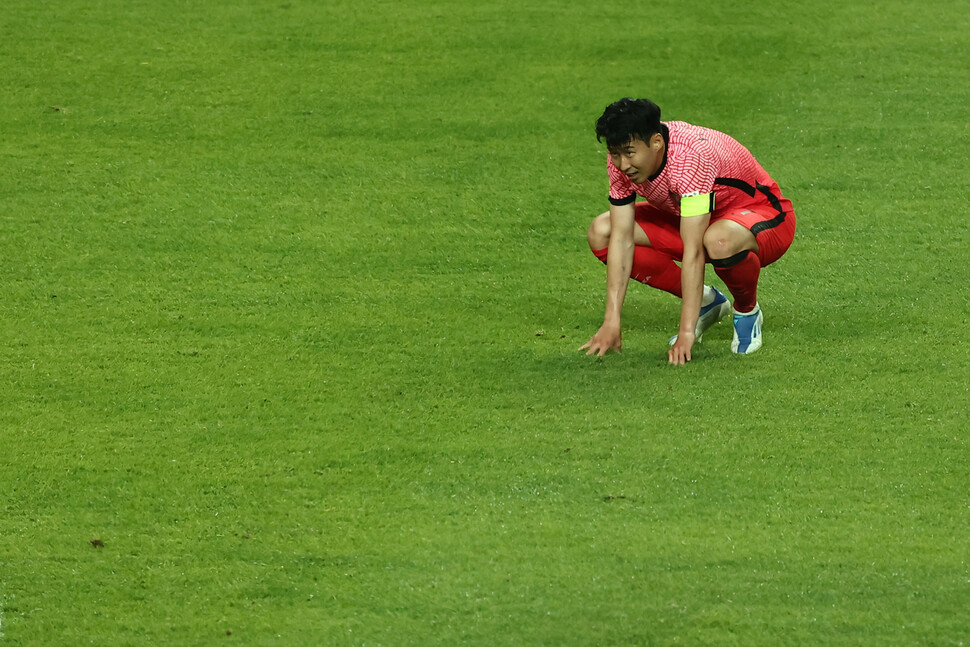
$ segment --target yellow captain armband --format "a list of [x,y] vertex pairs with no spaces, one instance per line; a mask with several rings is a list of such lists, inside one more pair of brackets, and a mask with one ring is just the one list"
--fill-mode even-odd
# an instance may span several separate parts
[[685,195],[681,198],[681,217],[692,217],[705,215],[714,211],[714,192],[701,194],[696,193]]

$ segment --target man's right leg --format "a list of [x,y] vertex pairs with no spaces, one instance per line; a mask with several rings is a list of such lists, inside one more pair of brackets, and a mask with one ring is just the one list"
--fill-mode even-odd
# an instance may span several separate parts
[[[671,217],[651,207],[646,203],[638,203],[636,207],[636,221],[639,226],[634,229],[634,241],[635,245],[631,278],[650,286],[670,293],[681,299],[681,269],[674,261],[683,258],[683,245],[675,217]],[[605,212],[594,219],[588,231],[588,240],[592,253],[606,264],[610,235],[610,223],[609,212]]]

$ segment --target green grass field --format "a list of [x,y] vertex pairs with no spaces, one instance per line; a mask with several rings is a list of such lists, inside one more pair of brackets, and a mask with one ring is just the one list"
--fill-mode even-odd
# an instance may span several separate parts
[[[657,3],[641,8],[581,2],[348,1],[10,0],[0,14],[0,645],[964,645],[970,643],[970,386],[967,175],[970,14],[964,1]],[[800,226],[792,251],[761,275],[766,347],[750,358],[731,355],[729,324],[711,330],[687,367],[666,366],[666,339],[676,331],[680,303],[667,295],[633,284],[624,311],[624,353],[596,360],[577,351],[602,322],[606,272],[585,247],[587,222],[606,207],[605,151],[591,128],[604,106],[623,96],[650,96],[673,118],[730,132],[750,148],[796,205]]]

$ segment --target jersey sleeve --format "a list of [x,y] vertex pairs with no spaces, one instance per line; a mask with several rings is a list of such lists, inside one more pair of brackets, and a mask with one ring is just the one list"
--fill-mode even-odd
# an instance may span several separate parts
[[717,174],[715,158],[713,154],[706,154],[704,149],[690,151],[678,164],[679,168],[672,175],[672,188],[675,193],[680,196],[680,216],[685,217],[698,216],[713,212],[714,208],[714,184]]
[[608,172],[610,188],[609,189],[609,202],[616,206],[628,204],[636,201],[636,191],[633,184],[628,177],[613,164],[612,159],[608,156]]

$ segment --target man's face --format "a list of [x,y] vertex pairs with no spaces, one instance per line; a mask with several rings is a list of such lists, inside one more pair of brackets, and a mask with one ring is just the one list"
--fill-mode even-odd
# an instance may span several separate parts
[[637,138],[632,139],[627,143],[609,150],[613,164],[630,178],[633,183],[642,184],[650,177],[656,173],[663,161],[665,145],[662,135],[657,133],[650,137],[650,143]]

